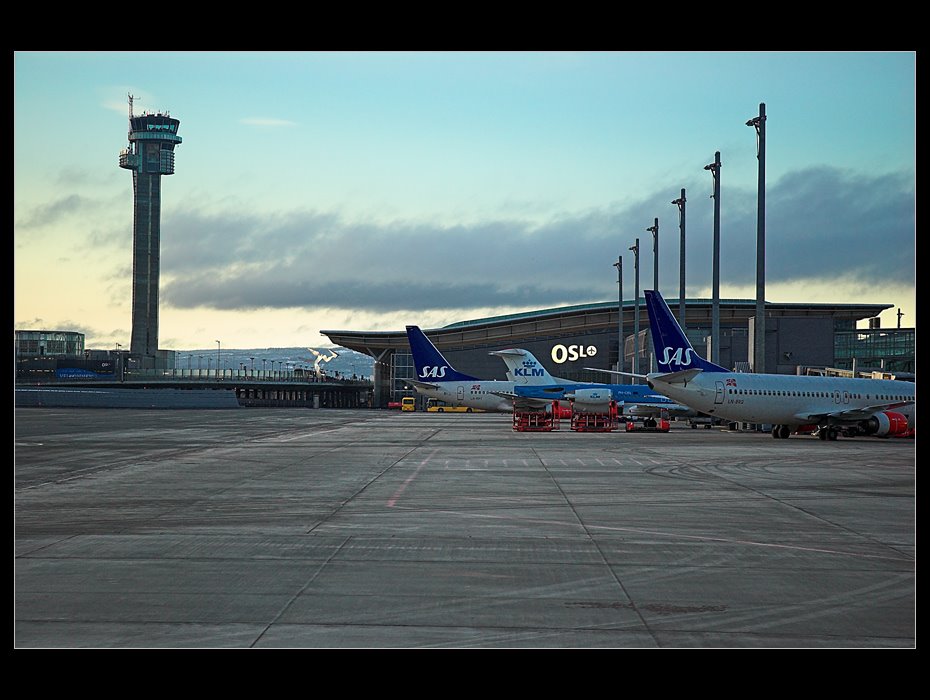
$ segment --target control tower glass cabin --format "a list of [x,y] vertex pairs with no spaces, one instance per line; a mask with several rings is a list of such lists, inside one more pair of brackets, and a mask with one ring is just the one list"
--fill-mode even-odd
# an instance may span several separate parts
[[133,171],[134,212],[133,217],[133,259],[131,355],[141,358],[155,356],[158,348],[158,319],[160,256],[160,232],[161,176],[174,174],[174,148],[183,140],[177,135],[179,120],[162,113],[144,113],[136,116],[130,114],[129,147],[119,153],[119,167]]

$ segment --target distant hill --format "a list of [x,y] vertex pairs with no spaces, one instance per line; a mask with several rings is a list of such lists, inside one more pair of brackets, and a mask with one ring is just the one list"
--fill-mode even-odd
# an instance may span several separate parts
[[[354,375],[358,377],[370,378],[373,373],[374,358],[342,347],[330,348],[313,348],[301,347],[238,349],[221,347],[219,353],[220,367],[231,370],[244,367],[249,370],[270,372],[297,368],[312,370],[318,358],[315,353],[319,353],[320,360],[318,365],[329,376],[339,375],[350,378]],[[217,347],[203,349],[177,350],[178,369],[208,369],[208,365],[215,369],[217,360]]]

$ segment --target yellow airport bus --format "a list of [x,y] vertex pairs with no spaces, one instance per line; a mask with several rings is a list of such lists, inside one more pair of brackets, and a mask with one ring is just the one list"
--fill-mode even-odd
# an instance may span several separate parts
[[470,407],[462,406],[455,406],[438,399],[431,398],[427,400],[426,411],[431,412],[463,412],[467,413],[478,412],[483,412],[483,409],[474,409]]
[[416,401],[415,397],[403,397],[401,400],[401,410],[406,412],[411,411],[416,411]]

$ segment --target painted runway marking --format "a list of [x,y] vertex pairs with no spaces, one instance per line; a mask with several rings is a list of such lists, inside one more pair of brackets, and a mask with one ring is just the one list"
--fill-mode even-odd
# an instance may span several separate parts
[[387,502],[387,507],[394,507],[397,501],[407,487],[417,476],[420,471],[429,461],[438,450],[438,448],[436,448],[419,463],[414,471],[404,482]]
[[[430,511],[435,514],[453,515],[471,519],[486,519],[510,521],[526,524],[540,524],[565,526],[571,528],[581,527],[590,531],[600,531],[630,533],[658,537],[744,545],[756,547],[848,556],[863,559],[875,559],[895,561],[914,561],[907,556],[893,556],[852,552],[828,548],[766,542],[709,535],[690,535],[685,533],[617,526],[585,525],[577,522],[539,518],[528,518],[519,516],[484,514],[472,512],[438,509]],[[393,505],[397,495],[406,487],[406,482],[388,504]],[[408,481],[413,480],[414,474]],[[418,472],[422,465],[417,468]]]

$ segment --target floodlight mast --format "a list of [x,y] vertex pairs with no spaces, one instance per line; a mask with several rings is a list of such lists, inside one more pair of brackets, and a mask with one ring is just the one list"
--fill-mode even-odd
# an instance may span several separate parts
[[759,104],[759,116],[753,118],[746,122],[747,126],[755,127],[757,138],[758,178],[757,233],[756,288],[756,303],[753,357],[753,371],[757,373],[765,373],[765,337],[766,327],[765,302],[765,127],[766,119],[764,102]]
[[618,261],[612,265],[618,269],[618,285],[619,289],[618,294],[618,357],[617,370],[622,372],[624,368],[624,337],[623,298],[623,284],[622,261],[622,256],[618,256]]
[[[635,244],[629,248],[634,254],[634,274],[635,280],[634,303],[634,339],[632,361],[632,374],[639,374],[639,336],[640,318],[639,295],[639,238],[636,238]],[[634,383],[639,383],[639,378],[633,378]]]
[[678,321],[684,332],[686,328],[685,317],[685,299],[686,295],[685,274],[685,255],[686,251],[685,244],[686,197],[684,187],[681,191],[681,197],[670,203],[677,205],[679,213],[680,243],[680,280],[679,303],[679,316]]
[[712,301],[711,360],[714,364],[719,364],[720,343],[720,300],[719,296],[720,278],[720,171],[721,163],[719,150],[715,154],[715,161],[705,166],[704,169],[710,171],[713,177],[714,190],[711,196],[714,200],[713,251],[713,284]]

